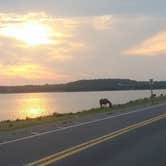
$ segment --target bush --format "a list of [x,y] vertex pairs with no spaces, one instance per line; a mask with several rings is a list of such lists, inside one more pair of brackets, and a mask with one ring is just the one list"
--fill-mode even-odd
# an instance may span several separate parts
[[11,122],[8,127],[10,128],[14,126]]
[[65,114],[57,113],[56,112],[52,114],[53,116],[58,117],[63,116]]
[[22,121],[20,119],[16,119],[16,122]]

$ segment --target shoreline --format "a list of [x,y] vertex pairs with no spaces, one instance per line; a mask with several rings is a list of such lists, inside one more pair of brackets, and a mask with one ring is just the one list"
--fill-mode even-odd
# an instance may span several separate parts
[[0,131],[9,131],[19,129],[26,128],[43,124],[53,123],[56,122],[60,122],[66,124],[74,120],[75,119],[82,117],[85,117],[89,115],[93,115],[103,113],[111,113],[118,110],[128,110],[132,109],[145,107],[148,106],[155,105],[166,102],[166,96],[158,96],[154,98],[153,99],[153,103],[151,98],[146,98],[130,101],[124,104],[119,104],[113,105],[113,108],[93,108],[88,110],[84,110],[80,112],[74,113],[68,113],[62,114],[58,113],[54,113],[51,115],[46,116],[42,116],[35,118],[31,118],[27,117],[26,119],[22,119],[10,120],[0,121]]
[[[149,91],[148,87],[146,90],[146,88],[144,89],[118,89],[102,90],[88,90],[72,91],[29,91],[13,92],[0,92],[0,94],[4,95],[7,94],[21,94],[36,93],[72,93],[87,92],[104,92],[119,91]],[[153,89],[154,91],[157,90],[166,90],[166,88],[157,88]]]

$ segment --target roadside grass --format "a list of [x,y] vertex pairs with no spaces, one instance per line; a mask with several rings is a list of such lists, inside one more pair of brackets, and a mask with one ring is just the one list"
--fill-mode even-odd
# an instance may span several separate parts
[[147,106],[154,105],[162,103],[165,103],[166,101],[166,96],[157,96],[159,97],[155,97],[151,99],[152,98],[147,98],[139,99],[132,101],[126,102],[128,103],[118,105],[114,105],[114,109],[123,109],[128,108],[139,107],[143,107]]
[[25,119],[9,120],[1,121],[0,124],[0,131],[8,131],[17,129],[24,128],[41,124],[44,124],[54,122],[60,122],[65,125],[66,125],[72,122],[72,120],[78,118],[82,116],[91,115],[96,113],[105,112],[111,112],[111,109],[109,108],[101,108],[103,109],[97,108],[92,108],[92,109],[79,112],[75,113],[68,113],[62,114],[58,113],[54,113],[51,115],[34,118],[30,118],[28,117]]
[[152,105],[156,105],[157,104],[166,102],[166,96],[160,96],[153,98],[153,102],[152,103],[152,99],[148,98],[140,99],[127,102],[129,103],[113,105],[113,108],[94,108],[75,113],[65,113],[67,114],[53,113],[52,115],[34,118],[30,118],[28,117],[25,119],[19,119],[11,121],[12,120],[1,121],[0,124],[0,131],[6,131],[13,130],[17,129],[24,128],[41,124],[44,124],[54,122],[58,122],[58,121],[65,125],[72,122],[73,119],[84,116],[91,115],[98,113],[108,113],[106,112],[111,113],[112,111],[130,109],[139,108]]

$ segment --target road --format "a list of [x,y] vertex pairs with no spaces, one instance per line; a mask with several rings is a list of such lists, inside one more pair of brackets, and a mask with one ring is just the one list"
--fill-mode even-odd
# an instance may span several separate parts
[[[166,166],[166,161],[165,157],[166,151],[166,145],[164,141],[166,140],[166,105],[161,105],[144,109],[140,109],[125,113],[113,116],[110,115],[106,118],[94,120],[93,121],[71,126],[57,130],[53,130],[45,133],[41,133],[35,136],[12,141],[6,142],[0,144],[0,165],[5,166],[19,166],[32,163],[28,165],[33,165],[39,161],[45,161],[41,163],[48,163],[57,166],[75,166],[90,165],[101,166],[114,165],[112,166],[124,165],[128,166],[132,165],[151,165]],[[69,152],[62,156],[59,152],[63,152],[69,149]],[[74,147],[75,148],[73,152],[70,150]],[[57,157],[57,153],[61,155]],[[55,155],[56,157],[56,163],[55,160]]]
[[84,165],[91,166],[146,166],[165,166],[166,164],[166,156],[165,158],[166,150],[166,120],[162,120],[152,124],[120,136],[108,141],[104,142],[86,150],[80,152],[76,154],[59,161],[56,163],[52,164],[52,166],[86,166]]

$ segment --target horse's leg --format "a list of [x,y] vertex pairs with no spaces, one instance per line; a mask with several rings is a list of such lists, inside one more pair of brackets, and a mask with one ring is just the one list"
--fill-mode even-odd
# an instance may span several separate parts
[[100,103],[100,108],[103,108],[104,104],[103,106],[103,103]]

